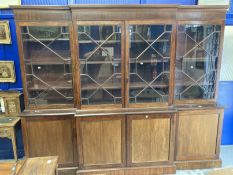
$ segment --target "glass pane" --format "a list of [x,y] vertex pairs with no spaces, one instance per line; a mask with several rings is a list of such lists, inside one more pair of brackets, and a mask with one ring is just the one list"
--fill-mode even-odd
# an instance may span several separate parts
[[176,71],[175,94],[175,99],[213,99],[215,95],[215,90],[217,65],[221,32],[221,25],[182,25],[178,26],[177,43]]
[[130,79],[129,86],[129,102],[132,103],[168,102],[169,86],[170,58],[171,37],[172,27],[171,25],[129,25],[128,29],[130,38],[130,48],[129,69],[130,73],[129,78]]
[[79,54],[80,63],[81,81],[81,100],[83,105],[106,104],[120,104],[122,100],[121,91],[121,26],[117,25],[88,25],[82,26],[81,24],[78,28]]
[[21,27],[21,31],[23,40],[24,57],[26,74],[27,88],[28,92],[29,104],[34,105],[64,104],[73,104],[72,76],[71,63],[71,57],[69,39],[69,31],[68,27],[58,26],[41,27],[33,26],[28,27]]

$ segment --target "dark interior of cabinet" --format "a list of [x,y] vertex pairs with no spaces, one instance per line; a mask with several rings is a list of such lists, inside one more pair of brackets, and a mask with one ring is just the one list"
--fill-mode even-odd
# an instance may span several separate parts
[[172,25],[129,25],[128,29],[130,38],[129,37],[130,46],[129,50],[130,54],[129,59],[129,102],[133,103],[168,102],[169,83],[170,63],[171,32],[172,30]]
[[[78,40],[78,48],[79,52],[78,59],[80,63],[81,93],[81,105],[87,105],[110,104],[122,104],[122,91],[128,91],[129,97],[129,103],[133,104],[142,103],[151,103],[158,102],[167,103],[169,95],[170,75],[171,43],[172,25],[168,24],[161,25],[149,24],[142,25],[140,24],[127,25],[126,31],[128,34],[126,40],[127,50],[129,58],[128,67],[129,89],[122,89],[122,65],[124,57],[122,54],[122,47],[126,46],[122,38],[122,26],[119,24],[100,24],[98,25],[78,25],[76,33]],[[21,27],[23,41],[24,59],[26,74],[28,98],[29,104],[37,105],[56,104],[73,104],[73,88],[71,62],[70,37],[69,28],[64,26],[49,26],[43,27],[29,26],[27,27]],[[175,75],[175,99],[179,100],[192,99],[213,99],[215,95],[217,72],[217,64],[218,60],[221,30],[221,25],[210,25],[189,24],[177,26],[177,43]]]
[[177,44],[176,69],[176,79],[175,98],[180,100],[185,99],[212,99],[215,97],[215,93],[217,73],[217,66],[219,54],[219,50],[221,30],[221,25],[178,25]]
[[121,50],[121,25],[79,25],[77,33],[78,34],[79,50],[80,71],[81,79],[81,100],[83,105],[100,104],[118,104],[122,103],[121,84],[122,77],[121,70],[122,61]]
[[38,27],[31,26],[27,27],[21,27],[23,41],[25,69],[26,73],[27,87],[29,100],[29,104],[37,105],[56,104],[73,104],[72,74],[71,65],[71,56],[70,49],[69,32],[68,27],[59,26],[59,27],[54,26],[52,27]]

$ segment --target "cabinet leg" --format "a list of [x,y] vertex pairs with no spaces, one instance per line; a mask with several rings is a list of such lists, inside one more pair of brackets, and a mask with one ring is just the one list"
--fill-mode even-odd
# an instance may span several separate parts
[[13,148],[14,158],[16,162],[18,158],[17,157],[17,152],[16,141],[15,132],[13,128],[12,131],[12,142]]

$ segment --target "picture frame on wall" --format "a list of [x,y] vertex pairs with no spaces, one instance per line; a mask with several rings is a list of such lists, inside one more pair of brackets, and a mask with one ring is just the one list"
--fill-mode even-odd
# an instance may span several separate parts
[[11,37],[10,32],[9,21],[0,21],[0,44],[11,44]]
[[10,83],[14,83],[16,80],[15,72],[14,61],[0,61],[0,82],[5,83],[9,82]]
[[21,5],[21,0],[1,0],[0,5],[0,9],[10,8],[8,7],[11,5]]

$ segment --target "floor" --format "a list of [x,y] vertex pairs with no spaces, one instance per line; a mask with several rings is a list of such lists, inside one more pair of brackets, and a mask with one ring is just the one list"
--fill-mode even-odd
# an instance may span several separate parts
[[[231,146],[221,146],[221,154],[220,156],[222,160],[222,168],[233,168],[233,145]],[[208,175],[209,173],[210,172],[214,170],[212,169],[206,169],[202,170],[198,169],[199,170],[178,170],[176,174],[177,175]],[[58,175],[75,175],[75,169],[65,169],[67,170],[62,170],[58,171]],[[228,173],[225,175],[233,175],[232,173],[228,174]],[[1,164],[1,160],[0,162]]]
[[[222,168],[233,168],[233,146],[221,146],[221,151],[220,156],[222,160]],[[214,169],[207,169],[201,170],[197,169],[199,170],[177,170],[177,171],[176,175],[206,175],[211,171]]]
[[[220,156],[222,160],[222,168],[233,168],[233,145],[231,146],[221,146],[221,151]],[[177,171],[176,175],[208,175],[214,169],[204,169],[202,170],[199,169],[195,170],[177,170]],[[73,170],[60,170],[58,175],[75,175],[75,171]],[[228,173],[225,175],[233,175],[232,173]],[[219,173],[218,175],[220,175]]]

